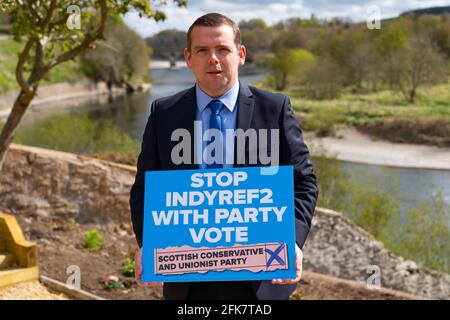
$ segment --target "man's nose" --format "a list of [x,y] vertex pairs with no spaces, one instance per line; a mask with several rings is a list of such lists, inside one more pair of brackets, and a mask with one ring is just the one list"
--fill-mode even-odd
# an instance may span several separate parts
[[212,50],[210,55],[209,58],[209,63],[211,64],[215,64],[219,63],[219,60],[215,51],[213,50]]

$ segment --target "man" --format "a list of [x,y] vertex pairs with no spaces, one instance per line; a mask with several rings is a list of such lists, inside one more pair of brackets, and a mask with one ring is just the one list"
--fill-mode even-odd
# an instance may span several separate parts
[[[218,129],[223,133],[230,129],[279,129],[279,141],[272,141],[266,147],[268,152],[278,152],[279,165],[294,165],[295,226],[296,238],[296,259],[297,277],[293,279],[275,279],[271,281],[239,281],[184,283],[164,283],[164,295],[166,299],[288,299],[301,277],[302,247],[309,232],[318,194],[316,180],[299,125],[292,111],[288,97],[247,86],[238,81],[238,67],[245,63],[246,49],[240,42],[240,30],[234,22],[221,14],[211,13],[198,18],[189,29],[187,37],[187,47],[184,51],[185,62],[195,75],[196,83],[194,87],[171,96],[154,101],[143,138],[142,149],[138,159],[136,179],[131,191],[130,203],[133,225],[139,248],[142,244],[144,184],[145,171],[156,170],[180,170],[187,169],[258,165],[266,164],[258,157],[256,163],[249,163],[249,149],[245,149],[244,164],[238,161],[234,144],[226,142],[223,150],[222,161],[227,155],[234,159],[232,164],[216,160],[212,163],[207,159],[199,165],[193,162],[180,164],[172,158],[172,149],[178,143],[171,140],[171,133],[178,129],[187,129],[194,138],[194,120],[201,121],[203,129]],[[136,279],[141,286],[151,285],[141,283],[140,278],[142,272],[141,259],[141,249],[136,254]],[[196,135],[197,147],[191,146],[191,155],[201,155],[207,145]]]

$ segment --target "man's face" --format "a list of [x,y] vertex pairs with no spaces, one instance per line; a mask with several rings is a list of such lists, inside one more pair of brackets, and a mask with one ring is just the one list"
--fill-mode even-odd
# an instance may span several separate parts
[[234,41],[234,36],[233,29],[227,25],[223,25],[218,27],[208,27],[198,26],[194,27],[191,33],[191,50],[184,48],[184,56],[188,67],[191,68],[201,89],[210,96],[214,98],[220,97],[234,85],[237,80],[239,65],[243,65],[245,61],[246,51],[244,45],[238,50]]

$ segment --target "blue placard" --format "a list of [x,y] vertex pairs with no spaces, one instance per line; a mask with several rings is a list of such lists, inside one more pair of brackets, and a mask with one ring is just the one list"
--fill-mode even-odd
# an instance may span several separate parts
[[164,171],[146,171],[145,181],[142,282],[181,282],[237,280],[262,280],[295,278],[295,236],[293,182],[293,166],[288,166],[274,167],[273,174],[267,175],[259,167],[194,170]]

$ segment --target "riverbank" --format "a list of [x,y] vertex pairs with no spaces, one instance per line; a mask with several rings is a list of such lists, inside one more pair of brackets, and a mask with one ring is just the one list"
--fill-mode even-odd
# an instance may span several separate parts
[[450,170],[450,148],[411,144],[394,143],[385,141],[374,140],[367,135],[360,133],[355,128],[346,127],[337,130],[336,137],[317,137],[313,132],[305,132],[305,140],[313,156],[335,157],[339,160],[361,163],[396,167],[429,169]]
[[[126,93],[126,88],[113,87],[110,93],[107,87],[103,82],[96,84],[89,82],[77,82],[73,83],[67,82],[43,86],[38,89],[38,94],[32,102],[29,108],[31,110],[39,110],[52,108],[80,106],[90,102],[94,98],[105,97],[122,95]],[[9,92],[0,96],[0,119],[7,118],[11,110],[13,104],[19,92],[13,91],[15,92]],[[140,91],[146,91],[151,88],[151,84],[141,84],[136,88]]]
[[[302,127],[305,131],[313,131],[322,137],[337,137],[336,131],[342,127],[352,127],[363,133],[377,139],[389,141],[395,143],[443,147],[450,148],[450,83],[445,83],[439,85],[421,88],[415,103],[406,102],[399,91],[386,89],[375,92],[362,93],[354,92],[348,89],[335,99],[317,100],[305,97],[298,89],[281,91],[291,97],[292,107],[301,121]],[[260,82],[260,86],[267,88],[264,82]]]

